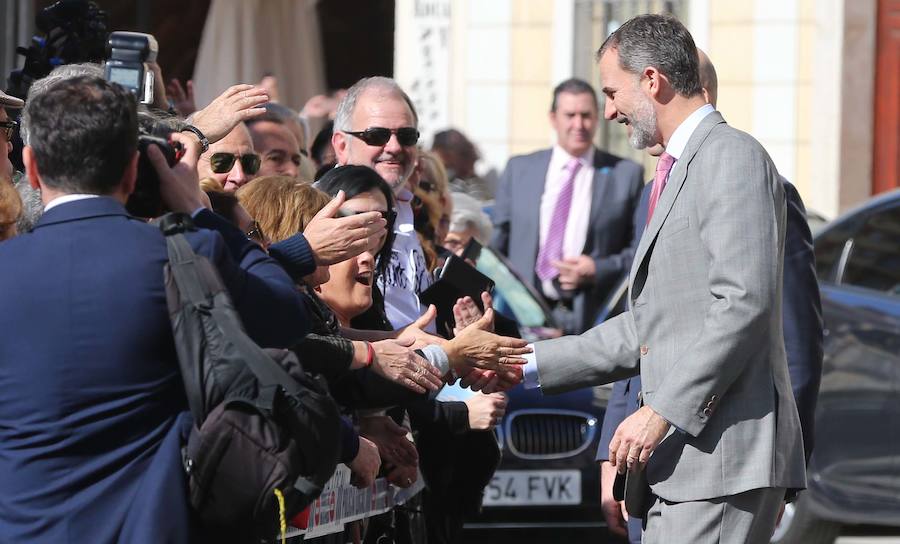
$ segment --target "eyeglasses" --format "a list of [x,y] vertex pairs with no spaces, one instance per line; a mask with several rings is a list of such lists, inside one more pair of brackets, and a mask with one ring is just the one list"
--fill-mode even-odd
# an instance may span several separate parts
[[210,160],[210,165],[213,172],[220,174],[230,172],[234,165],[236,160],[240,160],[243,171],[247,174],[256,174],[259,170],[261,162],[259,155],[252,153],[245,154],[239,156],[235,154],[222,152],[212,153]]
[[248,238],[264,246],[265,246],[267,241],[263,232],[259,224],[256,220],[253,220],[249,229],[244,233]]
[[360,139],[370,146],[383,146],[387,144],[392,134],[396,134],[397,140],[401,146],[407,147],[415,145],[419,138],[419,131],[413,127],[403,127],[396,129],[390,129],[382,127],[370,127],[363,131],[342,131],[348,134],[354,136]]
[[14,130],[18,127],[18,123],[14,121],[0,121],[0,128],[5,129],[5,136],[7,141],[11,140]]

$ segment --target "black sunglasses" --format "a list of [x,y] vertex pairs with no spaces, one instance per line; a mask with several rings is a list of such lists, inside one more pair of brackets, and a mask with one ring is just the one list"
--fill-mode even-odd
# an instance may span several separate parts
[[243,170],[247,174],[256,174],[260,168],[261,162],[260,156],[254,153],[250,153],[239,156],[231,153],[217,152],[210,155],[210,165],[213,172],[220,174],[230,172],[236,162],[239,158]]
[[[381,216],[387,222],[389,226],[393,223],[397,215],[397,212],[393,210],[384,211],[376,210],[372,210],[378,212]],[[347,209],[342,208],[338,210],[337,217],[348,217],[354,215],[365,213],[369,213],[369,211],[355,211]]]
[[396,129],[390,129],[382,127],[370,127],[363,131],[344,131],[345,133],[356,137],[364,141],[367,145],[374,146],[383,146],[387,144],[392,134],[396,134],[397,140],[401,146],[406,147],[415,145],[419,138],[419,131],[413,127],[403,127]]
[[1,121],[0,126],[5,130],[5,134],[7,141],[11,140],[14,130],[18,127],[18,123],[14,121]]

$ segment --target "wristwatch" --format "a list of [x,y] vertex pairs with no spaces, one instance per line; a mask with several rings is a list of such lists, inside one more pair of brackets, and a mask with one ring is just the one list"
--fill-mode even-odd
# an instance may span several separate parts
[[201,144],[201,153],[205,153],[209,147],[209,141],[205,135],[196,127],[189,124],[185,124],[181,130],[181,132],[190,132],[197,136],[200,144]]

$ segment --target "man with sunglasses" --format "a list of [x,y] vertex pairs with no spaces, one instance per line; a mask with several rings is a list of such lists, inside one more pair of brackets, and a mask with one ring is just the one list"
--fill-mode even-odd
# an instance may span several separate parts
[[395,237],[390,265],[378,284],[384,294],[385,308],[388,319],[395,327],[405,326],[423,315],[427,308],[419,302],[418,295],[430,285],[432,280],[425,263],[424,253],[413,226],[413,213],[410,203],[413,197],[408,181],[417,163],[418,153],[416,145],[418,141],[417,116],[410,99],[394,80],[382,77],[363,78],[350,88],[339,104],[336,112],[332,142],[339,165],[365,165],[379,173],[392,189],[397,200],[397,220],[394,226]]
[[227,192],[233,192],[242,186],[256,178],[260,168],[261,161],[259,156],[255,151],[249,130],[243,122],[239,122],[223,139],[211,144],[205,153],[200,157],[198,164],[198,172],[201,178],[212,178],[219,182]]

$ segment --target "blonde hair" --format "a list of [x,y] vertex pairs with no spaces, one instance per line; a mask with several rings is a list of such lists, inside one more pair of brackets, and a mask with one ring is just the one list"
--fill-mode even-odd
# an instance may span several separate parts
[[267,176],[256,179],[239,189],[236,194],[241,204],[259,224],[262,230],[272,242],[279,242],[303,231],[315,215],[331,200],[328,195],[309,184],[288,176]]
[[0,178],[0,241],[11,238],[17,234],[17,222],[20,218],[22,214],[23,208],[22,202],[18,192],[9,180],[5,178]]

